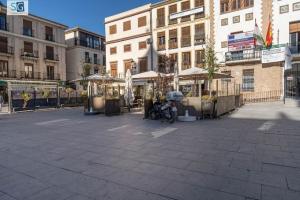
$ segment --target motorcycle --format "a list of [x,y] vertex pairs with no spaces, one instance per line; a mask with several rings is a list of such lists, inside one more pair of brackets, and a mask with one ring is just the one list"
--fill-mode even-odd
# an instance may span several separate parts
[[164,119],[168,121],[170,123],[174,123],[176,120],[177,116],[177,112],[176,101],[181,101],[183,97],[182,93],[180,92],[170,92],[167,94],[166,101],[162,103],[159,98],[160,97],[157,97],[157,101],[153,104],[153,108],[149,110],[149,115],[152,120]]

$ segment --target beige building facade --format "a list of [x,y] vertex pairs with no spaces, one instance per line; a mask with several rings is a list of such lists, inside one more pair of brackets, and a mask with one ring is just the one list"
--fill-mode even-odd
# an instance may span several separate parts
[[15,79],[18,80],[26,80],[49,81],[66,80],[66,47],[64,37],[64,32],[67,28],[67,26],[36,16],[30,14],[27,16],[12,16],[6,15],[6,7],[1,6],[0,19],[1,17],[0,32],[0,79],[5,80]]
[[84,75],[102,74],[105,73],[106,60],[105,49],[105,40],[104,36],[100,35],[78,27],[76,27],[66,30],[65,35],[66,44],[67,44],[66,60],[67,68],[66,66],[67,76],[67,80],[71,81],[74,80],[81,79],[84,74],[84,68],[87,66],[89,73]]

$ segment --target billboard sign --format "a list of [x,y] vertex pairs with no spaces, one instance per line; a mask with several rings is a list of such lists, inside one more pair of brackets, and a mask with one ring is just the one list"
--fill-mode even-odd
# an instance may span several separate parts
[[287,65],[287,66],[284,67],[287,69],[289,68],[289,61],[288,57],[290,57],[291,56],[288,48],[284,46],[282,47],[277,47],[269,49],[266,49],[262,50],[262,63],[264,64],[268,63],[281,62],[285,61]]
[[241,51],[247,49],[253,49],[255,46],[255,40],[253,32],[244,32],[246,33],[233,34],[228,36],[228,51],[230,52],[237,51]]
[[188,16],[196,14],[199,14],[204,12],[204,8],[202,7],[198,7],[200,8],[189,9],[191,10],[184,11],[177,13],[171,14],[169,18],[170,18],[170,20],[176,19],[179,18]]

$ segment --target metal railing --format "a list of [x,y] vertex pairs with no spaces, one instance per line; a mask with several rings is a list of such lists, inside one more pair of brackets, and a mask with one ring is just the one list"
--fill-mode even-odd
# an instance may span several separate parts
[[90,57],[85,57],[84,60],[85,64],[86,63],[92,64],[92,58]]
[[32,51],[26,51],[23,49],[21,49],[21,56],[24,57],[35,58],[39,58],[39,51],[36,50]]
[[250,103],[270,102],[275,101],[279,101],[282,97],[283,93],[282,90],[274,90],[272,91],[264,91],[260,92],[242,93],[241,96],[242,94],[241,99],[243,104]]
[[40,80],[41,78],[41,74],[40,72],[36,72],[28,71],[30,72],[26,71],[28,72],[24,71],[21,71],[20,74],[20,78],[27,79],[35,79]]
[[165,16],[161,16],[163,17],[158,17],[157,20],[157,27],[156,25],[157,28],[162,27],[166,26],[165,25]]
[[55,61],[59,61],[59,57],[58,54],[50,53],[45,53],[44,55],[44,59],[47,60]]
[[54,42],[56,40],[54,38],[54,34],[45,34],[45,40]]
[[191,63],[189,62],[182,62],[182,66],[181,69],[184,70],[191,68]]
[[0,53],[8,54],[13,55],[14,53],[14,47],[10,46],[5,46],[7,47],[1,47],[0,49]]
[[189,36],[187,37],[182,37],[181,40],[181,47],[187,47],[191,46],[191,37]]
[[289,47],[292,54],[300,54],[300,44],[298,45],[293,44],[289,44]]
[[237,61],[243,61],[256,60],[260,60],[262,55],[262,54],[261,50],[253,49],[249,49],[251,50],[244,50],[240,52],[226,52],[225,55],[225,60],[226,62]]
[[31,28],[29,28],[23,27],[23,35],[27,36],[34,37],[34,30]]
[[46,80],[60,80],[60,74],[56,73],[52,74],[44,73],[43,75],[43,79]]
[[10,70],[6,71],[0,71],[0,77],[5,78],[16,78],[16,70]]

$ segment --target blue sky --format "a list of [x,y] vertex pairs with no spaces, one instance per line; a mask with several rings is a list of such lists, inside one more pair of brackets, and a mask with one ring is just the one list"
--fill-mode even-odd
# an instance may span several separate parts
[[[149,3],[154,3],[160,0],[29,0],[29,9],[30,13],[49,19],[59,22],[66,25],[70,27],[77,26],[88,29],[94,32],[99,33],[104,35],[104,18],[111,15],[121,12]],[[6,4],[6,0],[1,0],[2,3]]]

